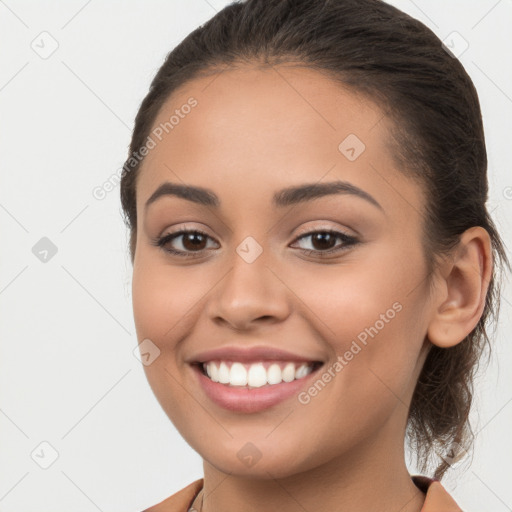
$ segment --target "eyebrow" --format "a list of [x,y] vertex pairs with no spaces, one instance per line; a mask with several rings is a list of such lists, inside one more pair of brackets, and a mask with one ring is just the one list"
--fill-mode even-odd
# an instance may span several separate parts
[[[382,207],[375,198],[365,191],[354,185],[345,181],[335,181],[324,183],[308,183],[283,189],[277,192],[273,196],[273,205],[276,207],[286,207],[311,200],[328,195],[341,194],[353,195],[365,200],[383,211]],[[147,201],[145,205],[145,209],[160,198],[167,196],[174,196],[205,206],[218,208],[221,203],[220,199],[212,190],[201,187],[189,185],[184,185],[168,182],[164,182],[156,189]]]

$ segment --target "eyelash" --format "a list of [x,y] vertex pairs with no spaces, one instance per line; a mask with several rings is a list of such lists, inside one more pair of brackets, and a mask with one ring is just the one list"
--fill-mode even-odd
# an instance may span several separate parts
[[[335,230],[329,229],[320,229],[318,230],[310,231],[297,237],[295,241],[301,240],[315,234],[322,233],[326,233],[336,235],[336,238],[341,239],[344,243],[340,246],[330,249],[324,251],[307,249],[301,249],[307,256],[314,255],[322,257],[329,254],[341,252],[348,249],[351,246],[356,245],[359,241],[357,238]],[[172,249],[166,249],[164,246],[173,239],[183,235],[194,233],[199,234],[208,238],[212,238],[208,234],[198,229],[191,230],[182,230],[168,234],[162,237],[158,237],[152,240],[152,245],[159,247],[165,252],[184,258],[190,258],[199,257],[205,249],[198,251],[188,252]]]

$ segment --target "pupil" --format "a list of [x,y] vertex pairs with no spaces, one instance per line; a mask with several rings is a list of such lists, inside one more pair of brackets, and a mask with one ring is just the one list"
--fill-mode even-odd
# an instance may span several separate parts
[[[190,233],[185,236],[184,246],[188,249],[197,249],[200,244],[205,242],[204,241],[203,239],[202,241],[203,235],[199,233]],[[191,247],[187,247],[187,243],[191,243]]]
[[317,242],[320,242],[320,247],[317,246],[320,249],[328,249],[332,248],[332,243],[331,243],[334,239],[334,237],[329,233],[318,233],[313,236],[313,240],[316,246],[316,241]]

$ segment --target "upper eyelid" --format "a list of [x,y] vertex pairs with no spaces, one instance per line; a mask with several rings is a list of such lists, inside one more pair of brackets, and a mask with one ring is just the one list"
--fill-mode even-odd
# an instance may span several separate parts
[[355,238],[357,236],[351,234],[340,228],[326,227],[322,227],[316,228],[308,229],[300,233],[295,236],[295,240],[302,238],[300,237],[308,236],[320,232],[329,232],[338,234],[343,235],[349,237]]
[[[339,232],[347,236],[356,237],[361,236],[356,230],[352,228],[350,229],[333,226],[314,226],[309,228],[306,228],[295,236],[295,239],[299,238],[302,236],[307,235],[318,232],[327,231],[334,231]],[[176,235],[184,231],[187,232],[199,232],[213,239],[217,239],[208,233],[206,229],[202,228],[191,227],[186,224],[184,224],[175,229],[174,231],[163,234],[158,238],[162,238],[169,235]]]

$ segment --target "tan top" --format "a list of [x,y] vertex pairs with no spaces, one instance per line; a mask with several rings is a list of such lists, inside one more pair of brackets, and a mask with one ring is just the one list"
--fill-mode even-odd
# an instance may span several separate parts
[[[416,475],[411,477],[415,485],[423,492],[427,494],[421,512],[463,512],[457,504],[444,488],[440,482],[425,476]],[[187,512],[192,504],[195,498],[203,486],[203,480],[202,478],[193,482],[173,495],[161,502],[143,511],[144,512]]]

